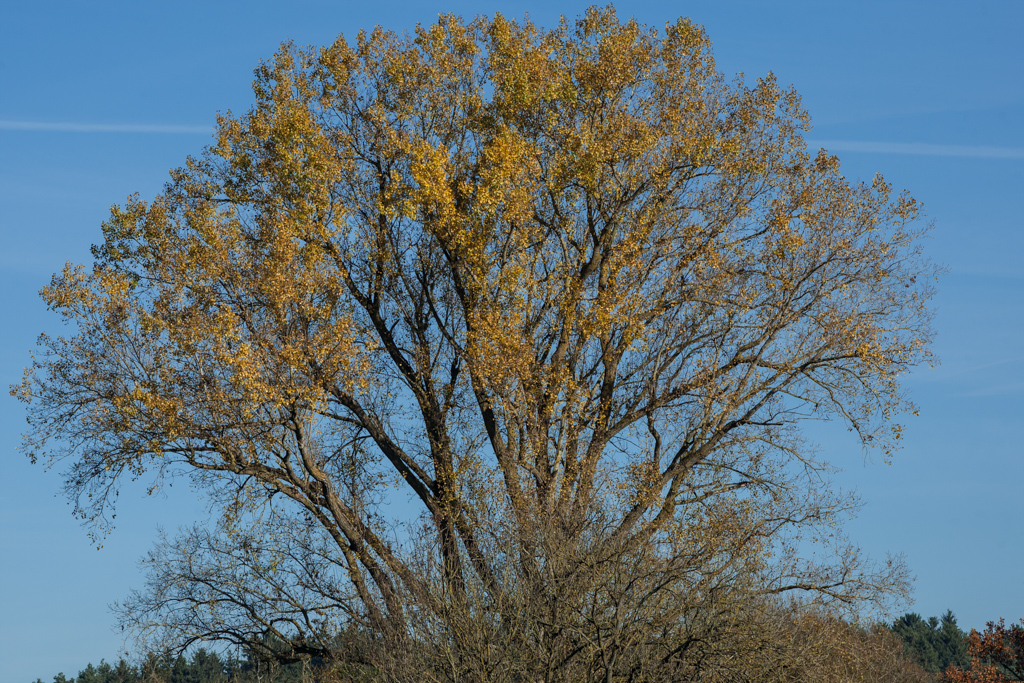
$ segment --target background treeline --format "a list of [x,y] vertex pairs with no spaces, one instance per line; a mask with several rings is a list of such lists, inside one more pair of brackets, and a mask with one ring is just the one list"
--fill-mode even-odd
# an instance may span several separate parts
[[[832,662],[845,669],[884,667],[896,676],[890,680],[933,680],[952,665],[971,673],[972,658],[968,648],[971,636],[960,629],[952,612],[948,611],[940,617],[925,618],[916,613],[906,613],[891,624],[865,628],[851,626],[840,621],[822,620],[809,626],[805,623],[797,629],[801,641],[817,640],[818,644],[807,649],[823,654],[829,649],[835,656],[841,649],[844,661]],[[54,683],[262,683],[298,683],[323,678],[326,673],[318,661],[280,665],[265,662],[253,656],[222,654],[198,648],[189,656],[151,655],[140,664],[131,664],[123,659],[115,665],[102,661],[97,665],[90,664],[74,677],[67,677],[62,673],[54,677]],[[835,646],[822,648],[826,640]],[[818,638],[808,638],[809,633],[815,633]]]
[[926,619],[916,613],[908,613],[899,618],[889,627],[903,642],[907,655],[928,672],[943,672],[950,666],[967,667],[970,663],[970,657],[967,650],[967,634],[958,627],[955,616],[952,611],[947,610],[941,618],[933,617]]
[[[98,665],[89,664],[75,676],[67,677],[63,672],[54,677],[53,683],[264,683],[270,681],[277,683],[298,683],[309,679],[309,672],[316,667],[316,662],[278,665],[246,656],[241,658],[230,654],[223,655],[200,648],[191,653],[190,657],[165,654],[151,654],[141,664],[135,665],[122,658],[115,666],[102,660]],[[43,683],[42,679],[37,679],[36,683]]]

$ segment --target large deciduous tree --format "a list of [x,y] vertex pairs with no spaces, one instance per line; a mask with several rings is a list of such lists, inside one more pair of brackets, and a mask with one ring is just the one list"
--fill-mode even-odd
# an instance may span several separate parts
[[[128,623],[161,632],[175,645],[220,638],[286,661],[312,656],[359,663],[361,673],[459,680],[665,680],[666,675],[734,679],[770,645],[762,636],[781,595],[797,592],[812,602],[858,603],[900,588],[900,563],[874,569],[837,540],[830,561],[811,563],[796,553],[801,535],[827,540],[849,500],[828,491],[827,467],[799,437],[803,420],[840,419],[866,444],[889,454],[901,432],[896,416],[911,407],[901,392],[899,376],[928,357],[931,266],[920,256],[918,206],[882,181],[850,184],[827,152],[808,153],[802,136],[809,124],[796,93],[767,78],[730,84],[717,72],[705,32],[685,19],[656,31],[596,9],[547,31],[523,20],[447,17],[406,37],[378,29],[318,50],[285,46],[256,72],[254,107],[243,117],[222,116],[216,143],[176,172],[158,197],[114,207],[91,267],[68,266],[42,293],[73,330],[48,338],[16,394],[28,403],[30,457],[67,463],[66,489],[81,514],[103,530],[121,480],[187,475],[221,513],[218,523],[163,540],[153,554],[152,584],[123,605]],[[383,503],[407,497],[418,511],[396,520]]]

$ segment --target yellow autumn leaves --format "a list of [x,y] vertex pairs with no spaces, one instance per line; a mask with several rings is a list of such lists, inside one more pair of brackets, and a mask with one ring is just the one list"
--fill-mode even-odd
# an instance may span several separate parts
[[[321,558],[347,580],[342,611],[400,639],[409,636],[409,613],[436,615],[477,590],[488,620],[507,618],[495,604],[524,586],[534,600],[559,588],[546,568],[608,562],[611,577],[641,556],[662,595],[689,596],[704,610],[702,579],[742,596],[799,581],[824,588],[827,573],[772,565],[789,529],[829,527],[845,503],[821,489],[822,466],[799,439],[799,422],[807,417],[843,419],[867,444],[890,448],[901,434],[894,416],[912,407],[900,391],[899,376],[929,356],[928,265],[917,249],[917,204],[884,183],[850,184],[831,155],[806,151],[802,136],[809,123],[797,94],[771,77],[730,84],[717,72],[706,34],[687,20],[656,31],[597,8],[549,30],[499,16],[465,21],[448,15],[406,37],[379,29],[316,51],[287,44],[256,71],[255,104],[243,117],[221,116],[216,144],[175,171],[161,196],[113,208],[92,270],[69,265],[42,294],[78,330],[68,339],[52,339],[15,394],[32,405],[27,450],[78,462],[69,490],[95,496],[94,515],[119,471],[189,470],[225,504],[226,523],[286,501],[296,524],[332,549]],[[394,531],[371,511],[389,486],[410,493],[424,514],[427,574],[388,540]],[[652,620],[674,634],[684,624],[669,608]]]

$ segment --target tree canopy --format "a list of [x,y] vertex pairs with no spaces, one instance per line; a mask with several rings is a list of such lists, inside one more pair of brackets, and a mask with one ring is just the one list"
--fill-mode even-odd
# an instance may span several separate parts
[[[283,661],[343,656],[395,673],[419,661],[439,680],[502,680],[554,671],[565,680],[656,680],[742,664],[721,654],[738,638],[754,644],[777,597],[797,593],[810,602],[859,605],[901,591],[905,571],[897,560],[875,567],[847,545],[833,525],[853,501],[829,490],[826,465],[799,435],[803,420],[841,419],[864,445],[890,455],[900,436],[899,414],[914,409],[901,391],[900,376],[928,358],[932,266],[921,256],[919,206],[877,176],[870,184],[846,181],[835,156],[806,150],[807,116],[796,93],[766,78],[728,83],[718,72],[704,30],[685,19],[655,30],[595,8],[550,30],[500,16],[465,21],[448,15],[406,37],[380,29],[320,49],[286,46],[256,70],[254,107],[244,116],[221,115],[216,143],[176,171],[160,196],[113,207],[91,266],[68,265],[42,293],[71,329],[67,336],[41,336],[41,351],[14,392],[30,406],[25,448],[32,458],[66,462],[65,488],[80,514],[102,532],[122,480],[187,475],[221,513],[219,524],[163,539],[152,555],[151,585],[122,606],[128,624],[182,648],[202,639],[237,643]],[[420,518],[396,519],[384,504],[407,494]],[[797,552],[801,537],[826,544],[825,561],[811,562]]]

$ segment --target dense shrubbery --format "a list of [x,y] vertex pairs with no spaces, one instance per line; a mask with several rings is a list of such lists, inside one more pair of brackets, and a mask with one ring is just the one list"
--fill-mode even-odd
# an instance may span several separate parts
[[[693,647],[713,660],[718,648],[735,646],[742,638],[750,648],[744,653],[738,653],[731,667],[714,666],[694,671],[696,678],[676,678],[671,680],[730,681],[748,681],[752,683],[822,683],[846,681],[886,681],[892,683],[922,683],[936,680],[914,661],[914,652],[910,649],[905,653],[899,637],[884,626],[860,627],[823,613],[763,610],[757,627],[718,635],[737,641],[728,643],[694,642]],[[316,660],[277,665],[249,657],[238,658],[198,649],[189,656],[151,655],[137,666],[122,660],[115,665],[101,661],[99,665],[90,664],[75,677],[56,676],[53,683],[360,683],[390,679],[386,673],[375,676],[359,665],[326,665]]]
[[[925,618],[916,613],[906,613],[890,625],[856,626],[826,614],[764,609],[759,612],[757,628],[731,632],[734,639],[746,638],[748,650],[733,670],[710,674],[712,678],[778,683],[849,681],[919,682],[940,680],[963,681],[1013,681],[1015,660],[1013,646],[1020,638],[1021,626],[1001,627],[993,623],[985,633],[966,633],[958,627],[955,615],[949,610],[941,617]],[[198,649],[189,656],[151,655],[138,665],[121,660],[115,666],[103,661],[86,666],[76,677],[56,676],[53,683],[310,683],[374,680],[363,667],[327,668],[318,659],[280,665],[262,661],[254,656],[236,657]],[[712,654],[712,643],[694,643],[694,647]],[[373,645],[369,642],[349,644],[350,652]]]

